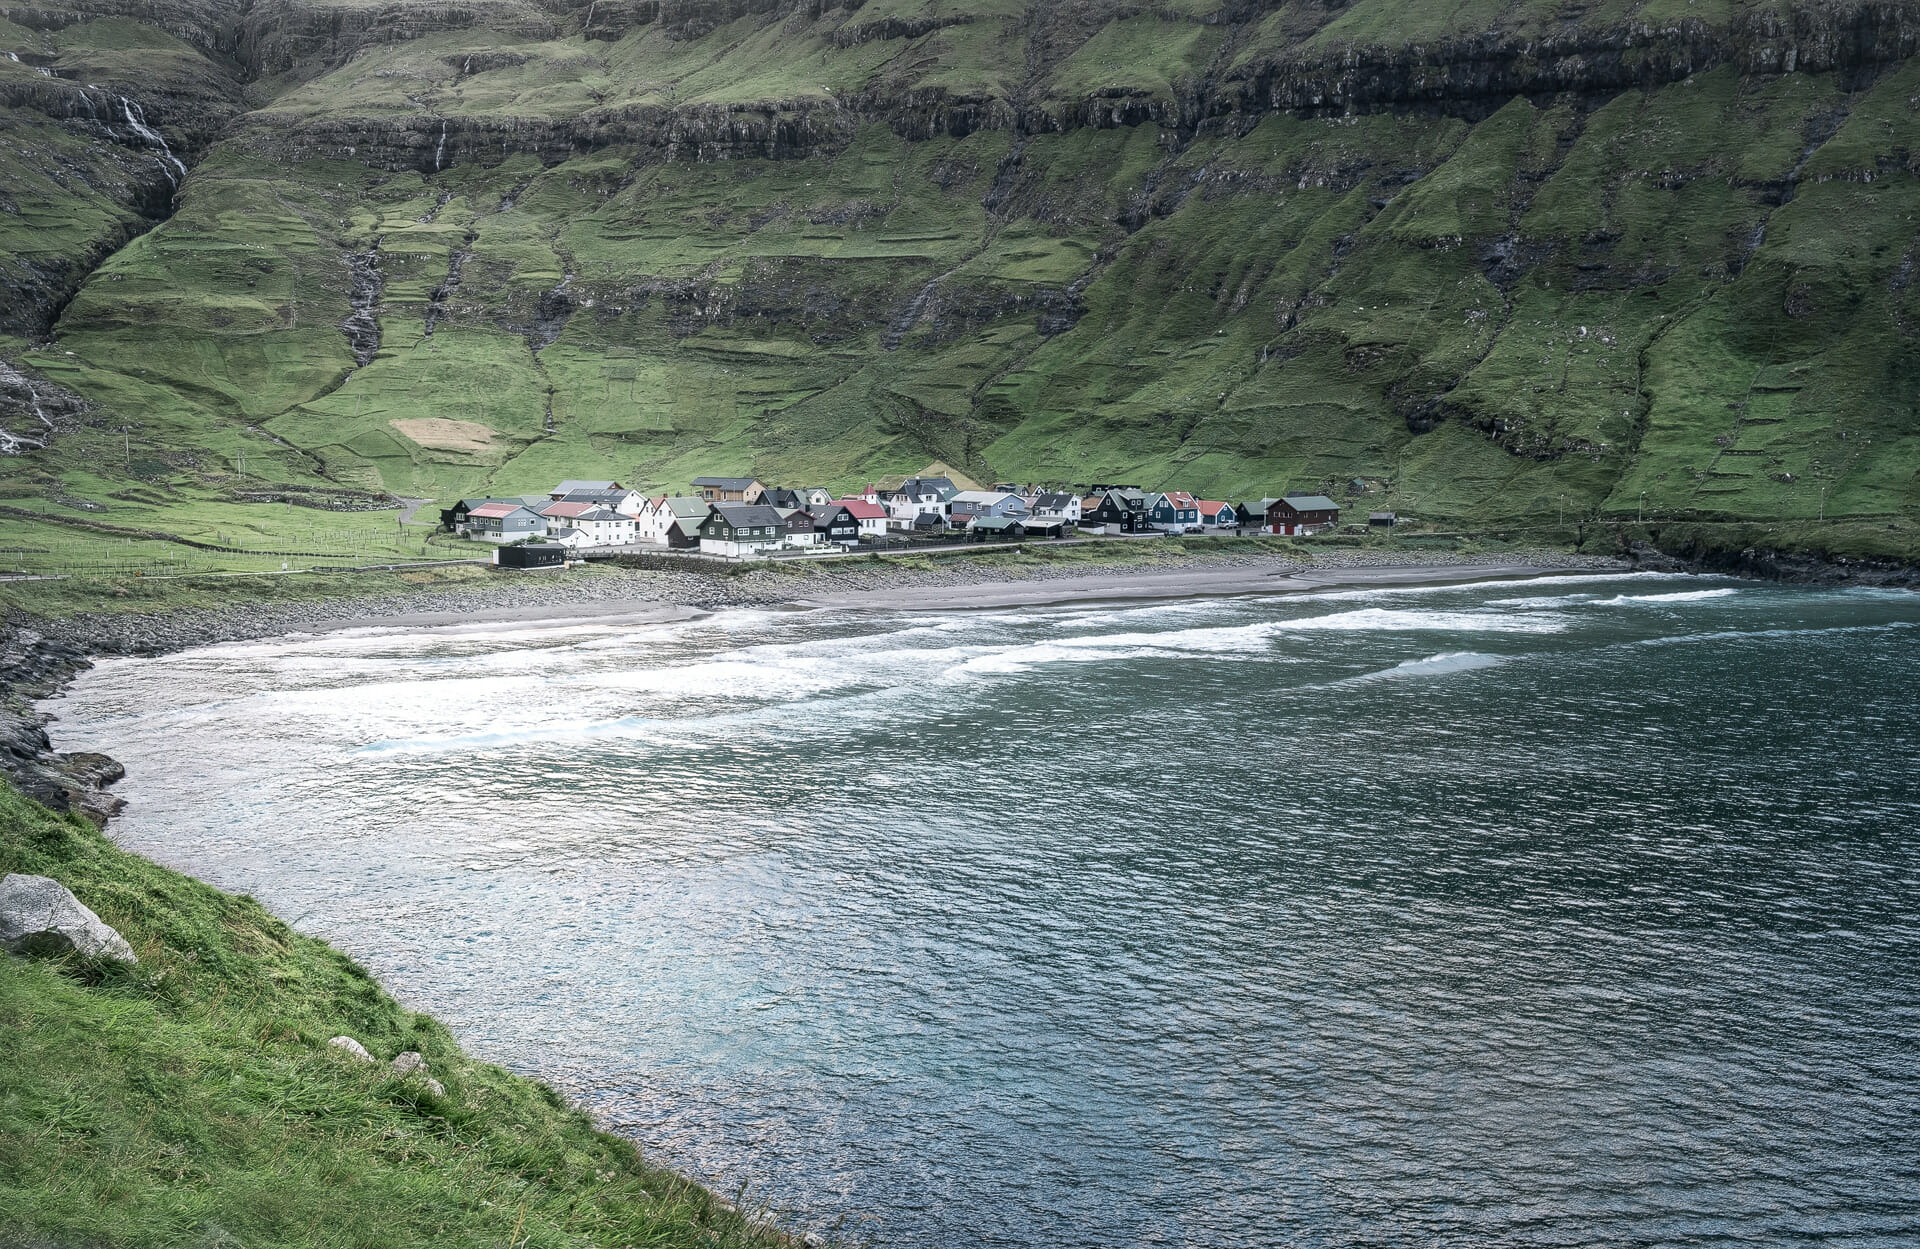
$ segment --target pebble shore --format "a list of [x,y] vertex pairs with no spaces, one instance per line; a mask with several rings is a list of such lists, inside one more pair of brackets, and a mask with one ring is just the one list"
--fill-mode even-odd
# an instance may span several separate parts
[[1407,554],[1332,550],[1313,553],[1309,562],[1261,552],[1155,552],[1153,560],[1109,564],[1074,560],[1051,563],[990,562],[950,555],[918,567],[884,559],[836,561],[799,568],[760,568],[705,571],[599,568],[586,572],[501,573],[481,585],[422,589],[404,594],[239,605],[216,610],[155,613],[81,613],[61,618],[35,618],[16,622],[45,638],[90,655],[157,655],[187,648],[355,625],[373,625],[400,616],[477,614],[615,603],[699,608],[764,607],[864,591],[896,591],[1107,577],[1119,579],[1146,573],[1240,569],[1276,573],[1398,567],[1453,569],[1492,566],[1618,571],[1631,567],[1625,560],[1555,551],[1503,552],[1497,555]]

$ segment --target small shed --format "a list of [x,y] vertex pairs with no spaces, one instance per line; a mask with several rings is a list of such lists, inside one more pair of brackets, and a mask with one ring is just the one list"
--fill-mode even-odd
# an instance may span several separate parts
[[988,541],[1019,540],[1027,535],[1028,526],[1020,520],[1004,516],[977,516],[972,521],[967,530],[969,541]]
[[1031,517],[1019,523],[1024,529],[1026,537],[1038,539],[1054,539],[1065,537],[1072,526],[1070,522],[1057,516]]
[[524,570],[547,569],[560,569],[565,567],[567,556],[567,548],[558,542],[542,542],[502,546],[494,552],[494,564],[498,567]]
[[1368,514],[1368,527],[1392,527],[1398,523],[1396,513],[1389,511],[1375,511]]

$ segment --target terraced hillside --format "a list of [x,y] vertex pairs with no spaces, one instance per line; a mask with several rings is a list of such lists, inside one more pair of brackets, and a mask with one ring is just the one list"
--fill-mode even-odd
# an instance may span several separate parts
[[600,477],[665,488],[703,471],[842,485],[943,460],[982,478],[1175,484],[1225,498],[1316,487],[1448,527],[1482,528],[1598,517],[1832,525],[1869,549],[1911,550],[1920,514],[1920,301],[1912,285],[1920,239],[1920,3],[1655,0],[1405,2],[878,0],[848,8],[748,0],[257,0],[49,0],[0,11],[0,335],[0,421],[18,453],[0,462],[5,523],[23,543],[142,543],[141,529],[218,545],[396,547],[393,513],[314,511]]

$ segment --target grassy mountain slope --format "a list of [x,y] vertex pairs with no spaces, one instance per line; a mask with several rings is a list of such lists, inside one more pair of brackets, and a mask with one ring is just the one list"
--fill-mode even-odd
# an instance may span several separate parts
[[[229,896],[119,850],[78,817],[59,817],[0,784],[0,871],[54,876],[128,937],[141,961],[137,967],[64,966],[0,955],[0,1205],[0,1244],[176,1245],[181,1244],[440,1246],[748,1245],[786,1243],[677,1177],[644,1164],[631,1144],[599,1132],[544,1087],[468,1058],[437,1022],[400,1008],[357,966],[322,943],[294,934],[250,899]],[[360,1038],[382,1061],[412,1049],[426,1058],[445,1095],[325,1045],[342,1032]]]
[[[161,224],[99,259],[153,201],[71,177],[72,235],[16,225],[0,245],[71,256],[72,292],[37,347],[22,317],[14,362],[91,403],[42,449],[0,464],[0,489],[28,511],[287,549],[322,541],[309,509],[259,506],[260,497],[331,503],[537,489],[566,474],[672,488],[704,470],[843,485],[942,459],[985,479],[1134,481],[1232,497],[1316,487],[1464,528],[1645,515],[1699,522],[1836,522],[1856,549],[1910,550],[1920,512],[1914,297],[1919,5],[1766,2],[1406,5],[1033,3],[878,0],[855,8],[642,0],[399,6],[276,0],[151,55],[206,63],[196,107],[184,86],[158,102],[194,166]],[[101,133],[16,89],[5,116],[104,168],[152,145]],[[405,549],[390,515],[347,523],[360,550]],[[80,84],[0,61],[0,79],[73,92]],[[54,527],[14,518],[22,542],[62,551]]]

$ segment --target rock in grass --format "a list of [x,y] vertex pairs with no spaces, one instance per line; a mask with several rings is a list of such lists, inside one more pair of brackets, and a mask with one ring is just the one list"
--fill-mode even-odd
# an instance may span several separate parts
[[366,1062],[373,1062],[372,1056],[362,1044],[352,1037],[340,1035],[329,1039],[327,1045],[340,1049],[355,1059]]
[[391,1064],[394,1073],[400,1077],[419,1076],[425,1087],[436,1096],[445,1097],[445,1089],[443,1085],[428,1074],[428,1065],[421,1054],[416,1051],[406,1051],[396,1057]]
[[127,963],[137,963],[137,957],[122,936],[79,901],[67,888],[51,878],[11,873],[0,880],[0,945],[15,954],[55,956],[71,952],[87,957],[111,959]]

